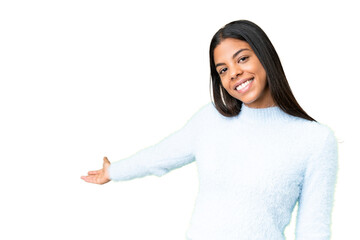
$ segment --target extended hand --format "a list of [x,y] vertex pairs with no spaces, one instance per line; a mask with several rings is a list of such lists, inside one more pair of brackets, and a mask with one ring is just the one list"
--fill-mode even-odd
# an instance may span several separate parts
[[110,162],[107,158],[108,157],[104,157],[103,162],[103,168],[99,170],[95,171],[90,171],[88,172],[88,176],[83,176],[80,178],[87,182],[91,183],[100,184],[104,184],[110,181],[110,177],[109,174],[108,169],[111,163]]

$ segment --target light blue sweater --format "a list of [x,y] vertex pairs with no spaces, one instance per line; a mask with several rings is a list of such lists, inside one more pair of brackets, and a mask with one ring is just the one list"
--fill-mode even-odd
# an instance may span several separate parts
[[231,118],[222,116],[210,102],[200,109],[187,123],[184,127],[156,144],[140,151],[130,157],[111,164],[109,169],[111,179],[116,181],[125,180],[151,175],[161,176],[172,170],[183,166],[196,160],[199,179],[199,190],[187,236],[188,240],[284,240],[284,229],[289,224],[294,207],[299,200],[296,227],[296,240],[330,240],[331,216],[338,165],[337,142],[333,132],[326,126],[286,114],[278,107],[255,109],[243,106],[239,115]]

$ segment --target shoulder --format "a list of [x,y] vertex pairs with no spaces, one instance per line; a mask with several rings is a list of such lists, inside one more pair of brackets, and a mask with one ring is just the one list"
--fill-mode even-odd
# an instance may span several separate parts
[[311,155],[317,152],[321,151],[321,149],[326,148],[335,149],[337,146],[337,139],[334,132],[332,128],[325,124],[319,122],[307,120],[302,118],[296,117],[291,117],[290,121],[282,126],[282,132],[289,138],[293,139],[297,143],[298,147],[303,149]]
[[211,116],[213,111],[213,107],[211,102],[209,103],[204,104],[197,109],[190,118],[185,125],[185,126],[189,127],[187,128],[193,127],[197,128],[207,122],[207,120],[212,119]]
[[197,131],[202,129],[205,130],[211,128],[212,130],[214,126],[220,127],[220,124],[224,121],[226,117],[220,114],[215,107],[212,102],[207,102],[209,103],[204,104],[201,106],[199,108],[192,116],[188,121],[187,125],[192,128],[196,128],[198,130]]
[[333,130],[328,126],[324,124],[316,122],[312,122],[309,126],[309,130],[311,138],[310,138],[307,146],[310,152],[309,158],[307,160],[308,166],[317,166],[317,168],[326,169],[327,172],[336,172],[337,167],[338,163],[338,141]]
[[325,139],[329,137],[335,137],[334,131],[327,125],[325,124],[314,121],[312,121],[297,117],[292,117],[292,121],[290,121],[289,127],[293,129],[299,136],[307,137],[314,140],[315,141],[320,141]]
[[307,141],[309,149],[312,149],[313,154],[319,153],[324,151],[328,151],[332,152],[337,151],[338,143],[337,137],[336,137],[335,133],[332,128],[325,124],[313,121],[306,120],[302,120],[300,125],[302,126],[299,135],[303,136],[305,141]]
[[218,112],[215,107],[213,103],[211,102],[209,102],[205,104],[200,108],[200,111],[207,112],[205,113],[211,114],[215,114],[215,113],[217,114]]
[[222,116],[217,110],[212,102],[208,102],[200,107],[197,112],[193,115],[193,118],[197,118],[210,120],[218,117]]
[[338,141],[333,130],[328,126],[317,122],[316,127],[314,127],[314,133],[316,133],[318,138],[319,143],[318,146],[318,152],[325,151],[332,152],[336,152],[338,147]]
[[313,121],[309,121],[308,125],[308,131],[312,134],[313,138],[317,138],[315,140],[321,141],[323,142],[330,138],[334,139],[336,138],[335,135],[334,131],[328,126],[322,123],[317,122]]

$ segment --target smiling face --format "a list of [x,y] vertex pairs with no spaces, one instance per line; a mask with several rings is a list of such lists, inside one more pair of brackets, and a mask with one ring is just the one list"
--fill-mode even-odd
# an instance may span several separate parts
[[274,102],[271,96],[270,90],[267,83],[266,72],[256,55],[247,42],[232,38],[225,38],[214,50],[214,63],[221,80],[221,82],[226,91],[233,97],[243,102],[247,106],[253,108],[265,108],[274,105]]

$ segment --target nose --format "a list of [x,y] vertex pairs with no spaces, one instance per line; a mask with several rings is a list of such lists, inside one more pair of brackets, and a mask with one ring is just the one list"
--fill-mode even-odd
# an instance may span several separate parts
[[233,66],[230,70],[230,76],[231,80],[234,80],[238,78],[243,72],[243,71],[240,66]]

